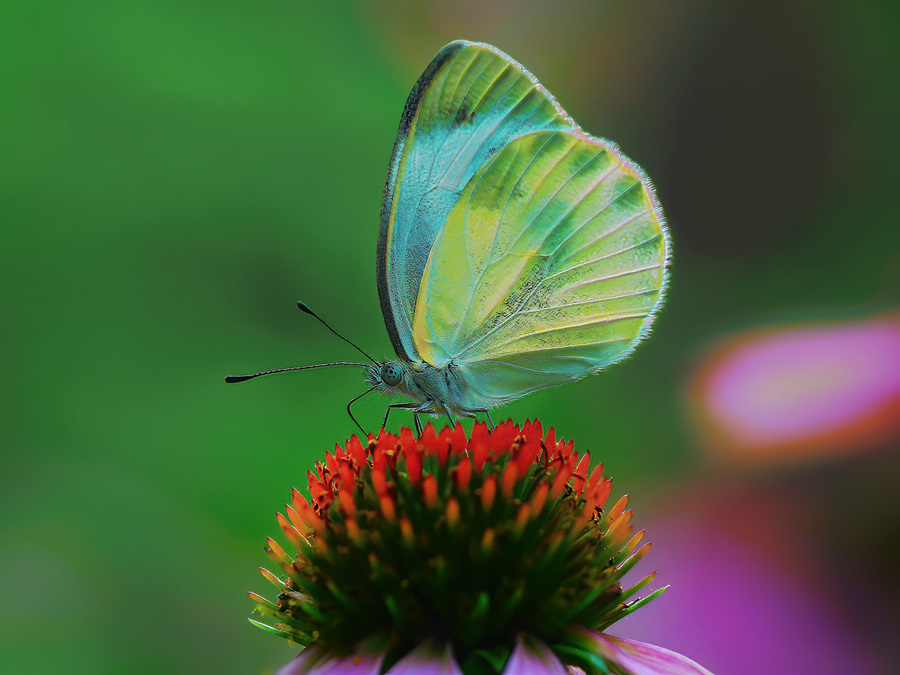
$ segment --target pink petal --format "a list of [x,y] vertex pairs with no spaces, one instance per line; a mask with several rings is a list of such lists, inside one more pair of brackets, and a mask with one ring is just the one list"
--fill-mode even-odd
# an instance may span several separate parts
[[568,671],[548,647],[544,643],[525,635],[520,635],[515,648],[504,667],[503,675],[567,675]]
[[358,649],[356,653],[350,656],[341,658],[324,657],[320,658],[320,654],[314,648],[310,647],[301,652],[297,657],[278,671],[276,675],[379,675],[383,659],[383,653],[369,653],[363,648]]
[[636,641],[619,638],[585,629],[581,629],[585,637],[589,637],[597,654],[603,658],[617,665],[630,675],[712,675],[709,671],[686,657],[667,649]]
[[[709,490],[688,484],[658,502],[651,513],[642,512],[641,521],[653,535],[653,559],[669,589],[660,599],[614,626],[617,635],[662,645],[691,656],[713,671],[735,675],[754,675],[773,673],[887,673],[880,663],[889,663],[891,646],[879,638],[883,629],[883,590],[886,578],[872,572],[876,567],[848,563],[855,576],[863,576],[847,596],[846,568],[836,572],[820,538],[832,537],[834,533],[811,516],[824,496],[814,491],[802,498],[783,483],[738,488],[733,480]],[[812,485],[807,475],[799,484],[805,489]],[[873,534],[853,541],[873,542]],[[867,513],[861,505],[854,513]]]
[[388,671],[388,675],[413,675],[420,673],[427,675],[462,675],[462,671],[454,659],[448,643],[442,646],[432,642],[427,642],[420,645],[401,659]]

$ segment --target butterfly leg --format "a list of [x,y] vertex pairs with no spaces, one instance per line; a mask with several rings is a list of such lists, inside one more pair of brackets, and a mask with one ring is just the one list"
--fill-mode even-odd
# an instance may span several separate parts
[[356,397],[350,400],[347,405],[347,410],[348,414],[353,421],[361,431],[364,437],[368,436],[367,432],[363,428],[354,416],[351,409],[352,404],[373,391],[374,391],[375,387],[373,387]]
[[420,414],[438,414],[435,402],[433,400],[429,400],[424,403],[416,406],[413,412],[414,419],[417,432],[420,436],[423,432],[423,428],[420,417]]
[[389,404],[387,407],[382,428],[386,428],[387,421],[389,416],[392,409],[413,409],[418,407],[420,405],[417,403],[412,403],[409,402],[405,403],[397,403]]
[[477,420],[477,413],[482,413],[486,416],[489,428],[493,431],[495,429],[495,425],[492,419],[488,408],[474,408],[463,410],[466,416]]

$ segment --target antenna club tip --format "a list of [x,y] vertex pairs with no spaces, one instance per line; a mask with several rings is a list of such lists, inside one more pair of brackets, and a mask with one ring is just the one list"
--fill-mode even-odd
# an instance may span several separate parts
[[301,300],[296,301],[298,309],[308,314],[313,315],[312,311],[306,303]]
[[245,376],[235,376],[231,375],[224,378],[225,383],[229,383],[229,384],[242,382],[249,378]]

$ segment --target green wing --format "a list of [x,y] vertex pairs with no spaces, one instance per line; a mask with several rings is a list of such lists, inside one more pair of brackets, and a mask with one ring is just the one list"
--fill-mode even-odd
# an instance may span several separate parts
[[523,66],[490,45],[457,41],[444,47],[416,83],[404,110],[385,188],[377,261],[378,289],[386,324],[397,355],[408,360],[419,360],[413,344],[412,325],[422,275],[434,241],[466,185],[491,156],[516,137],[539,130],[576,128],[556,101]]
[[424,360],[438,369],[453,364],[466,384],[463,406],[496,405],[546,387],[576,380],[624,358],[647,333],[665,288],[668,245],[662,214],[648,180],[614,145],[573,130],[535,132],[515,139],[495,155],[470,179],[434,244],[422,277],[413,324],[415,347]]

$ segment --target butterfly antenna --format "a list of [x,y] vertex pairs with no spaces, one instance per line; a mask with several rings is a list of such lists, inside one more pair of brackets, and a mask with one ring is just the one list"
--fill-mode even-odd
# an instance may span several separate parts
[[328,363],[315,364],[273,369],[246,375],[231,375],[225,377],[225,383],[239,383],[262,376],[267,375],[284,372],[317,368],[335,366],[345,366],[368,367],[367,364],[352,362],[330,362]]
[[368,358],[371,362],[377,363],[375,359],[372,357],[364,350],[352,341],[343,335],[339,333],[326,322],[307,305],[303,301],[297,300],[297,307],[302,311],[312,316],[325,326],[330,331],[338,337],[352,346]]

